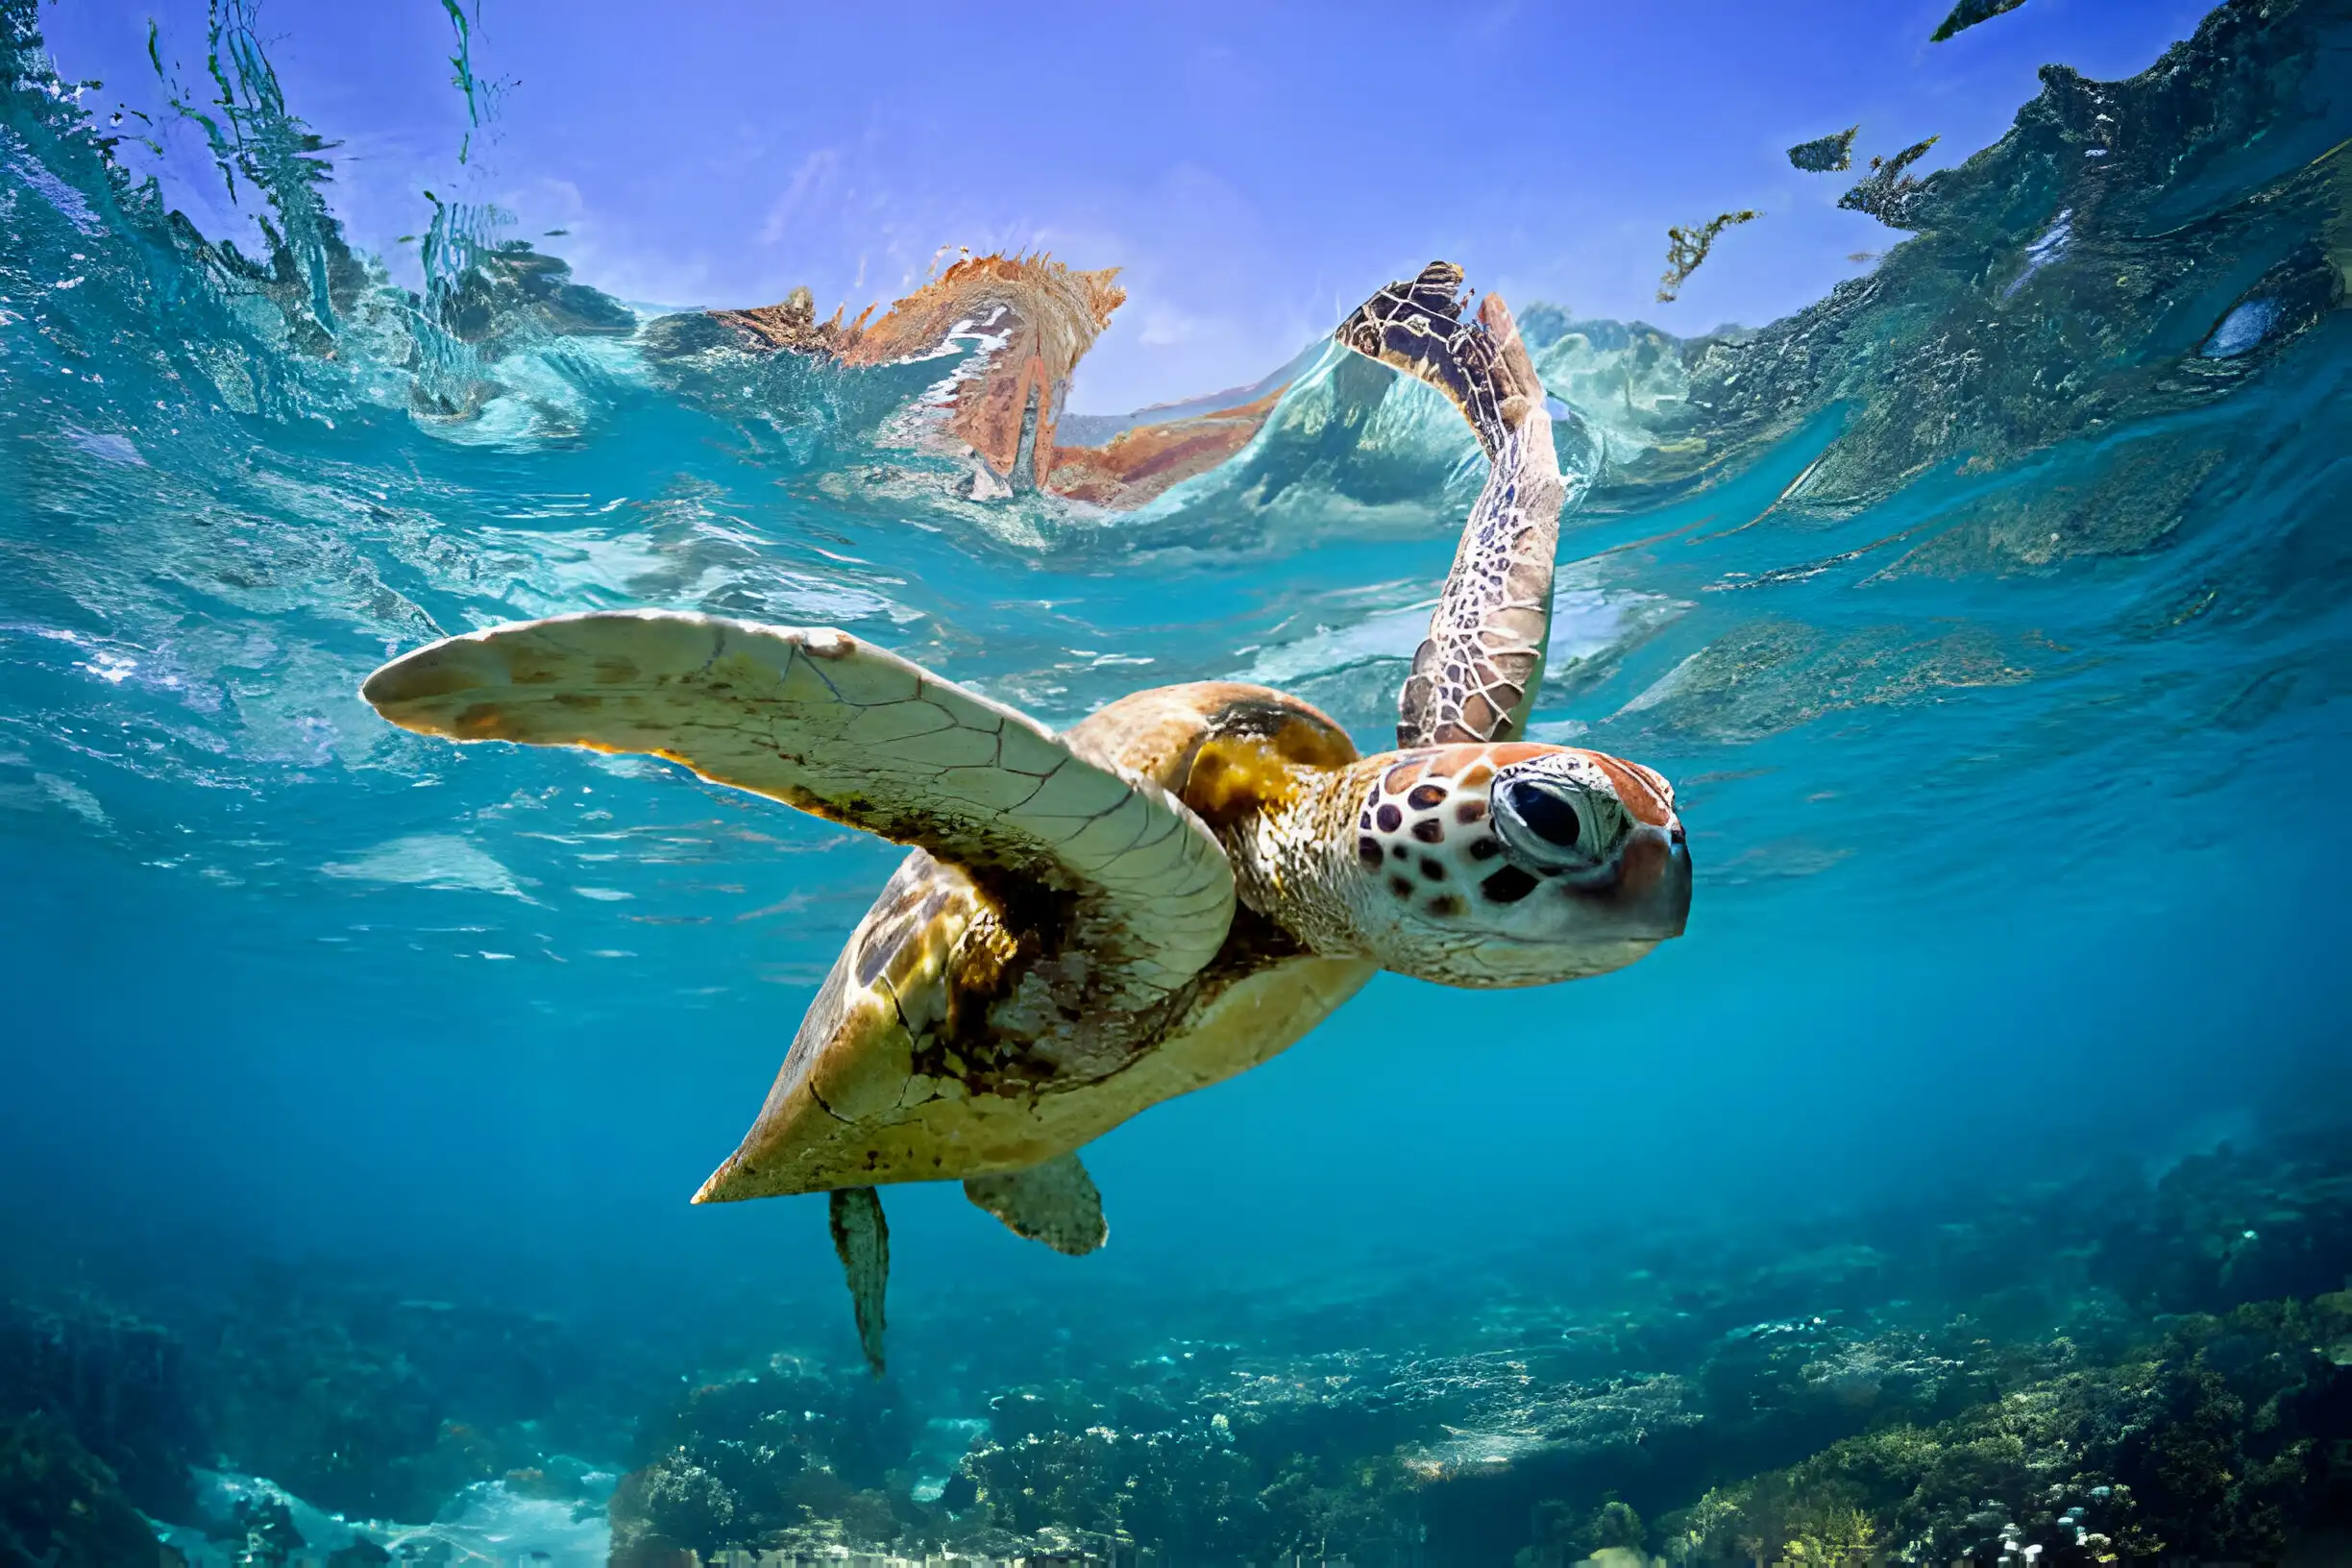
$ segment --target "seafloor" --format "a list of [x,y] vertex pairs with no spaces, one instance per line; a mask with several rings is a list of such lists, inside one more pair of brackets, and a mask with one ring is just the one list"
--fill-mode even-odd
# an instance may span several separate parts
[[1138,1292],[1043,1339],[1011,1302],[894,1327],[926,1362],[921,1375],[872,1380],[859,1364],[739,1338],[700,1345],[410,1292],[414,1282],[266,1269],[218,1289],[71,1290],[9,1301],[0,1327],[0,1562],[87,1568],[151,1561],[159,1524],[164,1563],[597,1562],[644,1568],[835,1557],[1371,1564],[1865,1563],[2352,1562],[2352,1135],[2340,1129],[2187,1157],[2153,1177],[2130,1167],[1764,1229],[1597,1242],[1565,1288],[1513,1289],[1517,1267],[1262,1296]]

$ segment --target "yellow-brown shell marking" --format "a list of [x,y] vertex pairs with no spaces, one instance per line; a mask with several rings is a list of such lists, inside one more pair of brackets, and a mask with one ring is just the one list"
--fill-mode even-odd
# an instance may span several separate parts
[[[1107,1013],[1084,1008],[1066,980],[1097,957],[1098,937],[1073,938],[1064,909],[1021,883],[975,877],[919,851],[908,857],[851,939],[815,1001],[751,1134],[697,1195],[699,1202],[1028,1169],[1075,1148],[1150,1104],[1237,1073],[1291,1043],[1368,978],[1372,967],[1353,957],[1315,958],[1276,922],[1245,909],[1237,916],[1224,945],[1185,990],[1159,1007]],[[1221,682],[1151,690],[1113,703],[1062,737],[1073,751],[1169,789],[1210,821],[1279,802],[1294,804],[1355,759],[1342,729],[1311,706],[1260,687]]]

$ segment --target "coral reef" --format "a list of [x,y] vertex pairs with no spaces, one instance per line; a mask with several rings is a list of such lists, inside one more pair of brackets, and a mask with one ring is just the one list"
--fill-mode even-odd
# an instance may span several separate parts
[[1476,1283],[1457,1301],[1379,1288],[1349,1310],[1350,1349],[1273,1348],[1300,1330],[1279,1302],[1230,1341],[1122,1341],[1090,1347],[1090,1372],[999,1387],[960,1461],[924,1482],[913,1398],[817,1363],[787,1360],[695,1390],[646,1429],[645,1464],[613,1498],[617,1561],[667,1564],[681,1550],[1153,1554],[1165,1564],[1323,1555],[1367,1565],[1755,1560],[1948,1562],[1960,1556],[2063,1563],[2163,1557],[2274,1560],[2297,1539],[2352,1520],[2352,1295],[2334,1290],[2352,1262],[2352,1163],[2331,1139],[2318,1138],[2185,1159],[2155,1182],[2113,1168],[2021,1192],[1979,1194],[1929,1224],[1916,1209],[1825,1220],[1735,1242],[1718,1234],[1653,1237],[1609,1289],[1531,1299]]
[[[632,1418],[662,1373],[609,1346],[596,1350],[552,1321],[493,1308],[414,1299],[262,1268],[223,1298],[173,1304],[184,1316],[168,1328],[84,1291],[52,1301],[0,1303],[0,1411],[13,1446],[11,1516],[40,1517],[33,1492],[46,1485],[70,1512],[75,1490],[112,1500],[101,1522],[131,1516],[195,1525],[208,1510],[191,1479],[196,1466],[265,1476],[306,1504],[362,1518],[429,1520],[469,1484],[503,1477],[514,1495],[600,1502],[602,1494],[564,1452],[625,1453]],[[211,1533],[260,1560],[300,1548],[275,1490],[218,1503]]]
[[[273,1477],[212,1491],[208,1533],[216,1555],[256,1563],[381,1550],[306,1506],[361,1517],[455,1520],[483,1502],[558,1523],[606,1517],[615,1564],[668,1568],[730,1553],[1153,1556],[1162,1564],[1342,1556],[1369,1568],[1750,1561],[1841,1562],[2274,1560],[2352,1526],[2352,1147],[2339,1130],[2190,1155],[2156,1176],[2117,1164],[2021,1189],[1966,1192],[1752,1228],[1625,1237],[1578,1282],[1530,1291],[1516,1266],[1330,1287],[1311,1299],[1272,1291],[1101,1312],[1046,1339],[1017,1304],[960,1303],[951,1325],[914,1315],[897,1377],[877,1383],[850,1360],[715,1351],[680,1389],[677,1342],[658,1351],[511,1312],[267,1272],[169,1327],[79,1296],[64,1308],[12,1309],[0,1367],[0,1520],[32,1561],[108,1563],[155,1547],[141,1513],[186,1522],[190,1459]],[[610,1494],[576,1452],[631,1460]],[[128,1497],[109,1455],[150,1478]]]
[[[1793,1466],[1719,1488],[1664,1522],[1673,1560],[1760,1555],[1801,1562],[1839,1561],[1888,1549],[1901,1561],[2010,1560],[2030,1547],[2046,1564],[2167,1557],[2276,1560],[2293,1536],[2315,1523],[2341,1524],[2352,1502],[2352,1453],[2345,1440],[2352,1374],[2337,1358],[2352,1328],[2352,1293],[2312,1300],[2265,1303],[2180,1320],[2158,1344],[2123,1362],[2027,1377],[1994,1399],[1936,1425],[1896,1424],[1842,1440]],[[2039,1348],[2051,1366],[2078,1360],[2077,1349],[2061,1338]]]
[[308,1544],[293,1520],[290,1506],[280,1497],[240,1498],[220,1538],[228,1547],[233,1560],[240,1568],[276,1568]]
[[205,1372],[211,1441],[229,1466],[264,1476],[317,1507],[363,1517],[425,1519],[466,1484],[534,1467],[568,1444],[613,1453],[626,1440],[616,1419],[577,1413],[612,1402],[610,1379],[622,1368],[550,1320],[471,1305],[376,1296],[262,1273],[211,1323]]
[[1035,1540],[1049,1529],[1148,1548],[1171,1562],[1314,1555],[1378,1558],[1415,1538],[1417,1481],[1399,1453],[1379,1444],[1381,1422],[1348,1399],[1326,1405],[1289,1398],[1300,1386],[1290,1379],[1237,1362],[1227,1378],[1187,1390],[1181,1381],[1153,1399],[1137,1391],[1097,1406],[1074,1386],[1009,1391],[992,1402],[991,1435],[965,1457],[953,1497],[970,1502],[955,1538]]
[[899,1387],[778,1356],[759,1369],[698,1386],[639,1429],[640,1467],[625,1477],[610,1502],[616,1564],[662,1563],[685,1550],[709,1555],[730,1546],[816,1550],[842,1544],[887,1546],[920,1531],[932,1516],[913,1499],[916,1479],[907,1467],[921,1425]]

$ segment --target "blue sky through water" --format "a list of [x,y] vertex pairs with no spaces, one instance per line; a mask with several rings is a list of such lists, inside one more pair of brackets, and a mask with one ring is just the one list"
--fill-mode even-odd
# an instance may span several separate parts
[[[2048,61],[2104,78],[2140,71],[2202,14],[2198,0],[2038,0],[1941,45],[1926,42],[1948,0],[1368,6],[780,6],[738,0],[663,7],[614,0],[479,0],[474,65],[503,89],[465,168],[466,103],[451,83],[452,24],[435,0],[261,0],[259,26],[294,110],[339,144],[331,200],[358,243],[415,272],[396,242],[430,217],[423,192],[495,203],[516,216],[513,232],[569,258],[582,279],[630,300],[679,305],[768,304],[805,282],[824,306],[890,299],[919,283],[943,249],[1045,249],[1079,266],[1122,266],[1131,300],[1077,379],[1074,408],[1114,411],[1255,380],[1328,328],[1370,288],[1440,254],[1465,263],[1476,286],[1693,333],[1732,320],[1755,325],[1805,305],[1900,237],[1834,204],[1849,179],[1793,170],[1787,146],[1859,122],[1858,159],[1941,135],[1920,171],[1953,163],[2000,135]],[[166,123],[164,172],[174,199],[215,234],[235,227],[193,127],[169,124],[146,53],[149,19],[184,85],[204,83],[204,0],[57,0],[43,23],[64,72],[104,82],[89,103],[140,109]],[[1654,301],[1667,226],[1756,207],[1671,306]]]

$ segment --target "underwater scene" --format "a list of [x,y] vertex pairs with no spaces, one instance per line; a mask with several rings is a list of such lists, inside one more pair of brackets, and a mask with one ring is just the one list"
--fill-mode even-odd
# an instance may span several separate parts
[[[1052,211],[1033,164],[1091,182],[1181,49],[1151,34],[1120,81],[1079,83],[1069,38],[1116,12],[1061,12],[1031,46],[936,17],[672,17],[409,0],[370,8],[0,0],[0,1565],[1188,1565],[2352,1564],[2352,3],[2031,1],[1576,16],[1653,75],[1548,57],[1569,12],[1286,12],[1279,73],[1237,12],[1170,21],[1303,129],[1246,157],[1361,256],[1282,278],[1254,217],[1171,184],[1182,266]],[[786,137],[738,219],[794,283],[633,268],[612,229],[526,217],[533,115],[658,134],[669,32],[779,74],[744,116],[871,112],[804,159]],[[981,217],[937,234],[849,168],[907,115]],[[1639,288],[1548,294],[1546,191]],[[1635,199],[1735,135],[1714,201],[1664,233]],[[641,61],[639,97],[558,80],[579,42]],[[2083,39],[1997,102],[1959,64]],[[1100,148],[1024,132],[1023,94],[1101,119]],[[1647,116],[1556,161],[1579,94]],[[1169,110],[1213,159],[1233,141],[1208,90]],[[383,83],[417,83],[431,115],[380,131]],[[1216,293],[1258,327],[1193,330],[1182,310]],[[1827,266],[1755,282],[1800,234]],[[1426,211],[1436,172],[1500,192]],[[663,194],[717,178],[691,162],[645,176]]]

